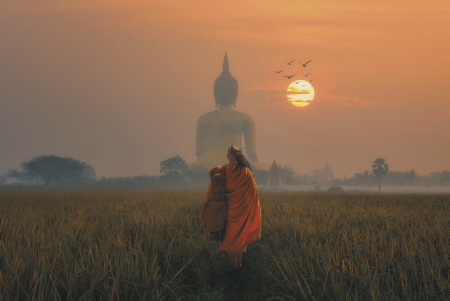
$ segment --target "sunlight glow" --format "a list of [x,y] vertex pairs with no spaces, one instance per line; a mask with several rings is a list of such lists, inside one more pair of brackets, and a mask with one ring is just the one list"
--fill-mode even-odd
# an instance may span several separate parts
[[303,107],[309,105],[310,103],[309,101],[304,99],[305,95],[306,94],[291,94],[287,95],[289,101],[294,105],[298,107]]
[[314,89],[310,82],[303,80],[297,80],[293,82],[292,82],[287,89],[288,92],[295,92],[295,94],[288,94],[287,97],[290,102],[295,106],[300,107],[304,107],[308,105],[313,101],[314,97]]

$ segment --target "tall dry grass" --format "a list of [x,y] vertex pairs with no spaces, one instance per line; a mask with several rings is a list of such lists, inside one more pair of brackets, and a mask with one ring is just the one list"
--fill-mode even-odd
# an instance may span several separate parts
[[110,299],[133,300],[283,300],[313,300],[450,299],[450,197],[446,195],[404,195],[301,193],[261,193],[262,218],[263,223],[261,240],[250,246],[243,260],[244,267],[238,275],[226,274],[228,261],[219,257],[217,245],[206,241],[197,221],[206,191],[154,191],[150,192],[71,192],[0,192],[0,298],[4,300],[103,300]]

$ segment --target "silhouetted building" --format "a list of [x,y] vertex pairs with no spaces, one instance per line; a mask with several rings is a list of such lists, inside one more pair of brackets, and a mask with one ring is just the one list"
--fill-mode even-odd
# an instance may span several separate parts
[[334,170],[331,169],[328,163],[328,159],[326,163],[326,164],[322,171],[322,175],[321,175],[323,180],[328,181],[333,180],[334,178]]
[[314,181],[315,182],[321,184],[327,185],[331,183],[334,179],[334,171],[329,165],[327,160],[326,164],[322,170],[321,170],[317,168],[313,171],[312,172],[312,177]]
[[267,189],[270,190],[281,190],[282,187],[281,174],[275,160],[274,160],[272,165],[268,172],[267,177]]

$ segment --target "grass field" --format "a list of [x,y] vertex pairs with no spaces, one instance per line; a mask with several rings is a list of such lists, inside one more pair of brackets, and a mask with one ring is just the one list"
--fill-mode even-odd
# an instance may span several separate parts
[[384,300],[441,300],[450,299],[450,195],[356,194],[338,194],[295,192],[261,192],[262,222],[262,239],[249,246],[243,260],[243,269],[236,275],[227,274],[228,261],[219,256],[217,245],[206,241],[198,221],[205,191],[154,191],[143,192],[0,192],[0,299],[5,300],[79,300],[275,300]]

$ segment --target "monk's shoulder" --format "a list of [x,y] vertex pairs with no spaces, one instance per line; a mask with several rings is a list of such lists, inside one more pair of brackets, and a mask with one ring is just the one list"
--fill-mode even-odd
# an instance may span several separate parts
[[233,161],[223,166],[226,168],[227,176],[231,176],[232,174],[236,175],[237,174],[242,177],[253,177],[253,175],[252,171],[248,168],[244,166],[241,166],[237,161]]
[[228,172],[226,173],[230,173],[230,171],[234,170],[237,164],[237,162],[235,161],[231,161],[233,162],[230,162],[224,165],[225,169]]

